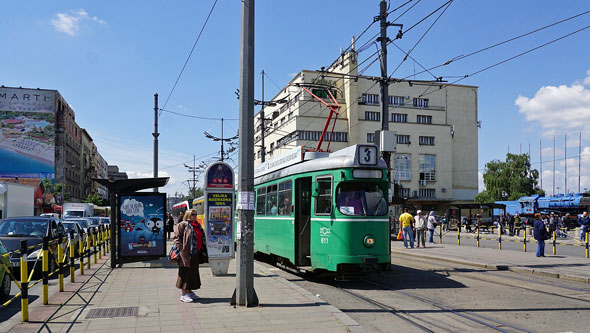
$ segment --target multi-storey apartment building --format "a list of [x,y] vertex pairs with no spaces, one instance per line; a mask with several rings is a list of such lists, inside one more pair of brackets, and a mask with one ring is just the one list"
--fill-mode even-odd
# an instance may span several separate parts
[[[396,150],[391,156],[392,182],[400,185],[400,195],[419,208],[441,210],[453,202],[473,200],[478,190],[477,174],[478,146],[477,86],[449,85],[442,82],[434,82],[407,80],[392,80],[389,85],[389,109],[386,115],[389,122],[389,130],[395,132]],[[357,54],[353,51],[344,55],[331,67],[324,71],[301,71],[272,100],[282,102],[264,109],[265,118],[264,145],[267,158],[300,145],[308,149],[315,149],[330,112],[328,108],[312,96],[309,91],[330,104],[328,96],[331,92],[339,105],[337,119],[329,125],[321,149],[333,151],[355,144],[375,142],[375,131],[381,129],[381,104],[379,78],[357,74]],[[256,115],[255,128],[256,164],[261,162],[262,148],[262,121],[260,112]]]

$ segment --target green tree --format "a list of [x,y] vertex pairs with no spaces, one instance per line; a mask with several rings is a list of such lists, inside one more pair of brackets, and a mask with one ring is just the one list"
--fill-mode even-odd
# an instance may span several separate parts
[[104,199],[103,199],[97,195],[92,193],[88,195],[86,199],[82,200],[82,202],[87,203],[92,203],[95,205],[100,206],[104,206],[105,204],[105,203]]
[[544,194],[543,190],[538,187],[538,182],[539,172],[535,169],[531,169],[530,158],[528,154],[512,154],[508,153],[505,162],[497,160],[490,161],[486,165],[486,170],[483,176],[486,190],[478,194],[475,198],[475,202],[482,203],[490,203],[495,201],[510,200],[516,200],[521,197],[533,194]]
[[186,196],[185,196],[183,200],[191,201],[204,195],[204,192],[202,188],[196,187],[198,188],[190,189],[189,190],[189,194]]

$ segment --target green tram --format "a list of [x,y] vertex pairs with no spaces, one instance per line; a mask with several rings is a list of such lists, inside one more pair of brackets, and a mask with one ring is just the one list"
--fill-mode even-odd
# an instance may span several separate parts
[[[323,271],[334,272],[341,276],[375,269],[384,270],[390,265],[388,203],[388,186],[385,162],[379,156],[377,147],[372,145],[355,145],[333,153],[319,152],[303,152],[300,146],[283,157],[278,157],[258,166],[255,175],[256,202],[254,224],[254,250],[269,256],[281,264],[305,271]],[[286,161],[289,165],[283,167],[280,163]]]

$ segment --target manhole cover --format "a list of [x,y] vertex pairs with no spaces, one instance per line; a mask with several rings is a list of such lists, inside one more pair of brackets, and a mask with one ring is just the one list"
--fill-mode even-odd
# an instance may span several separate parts
[[86,319],[104,318],[125,317],[131,317],[138,316],[139,311],[139,307],[117,307],[115,308],[100,308],[92,309],[87,313]]

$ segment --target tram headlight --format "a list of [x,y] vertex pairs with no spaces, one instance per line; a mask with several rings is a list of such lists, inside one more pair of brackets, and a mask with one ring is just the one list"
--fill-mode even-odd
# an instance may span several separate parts
[[366,235],[363,240],[363,245],[368,248],[372,248],[375,244],[375,240],[374,236],[370,235]]

